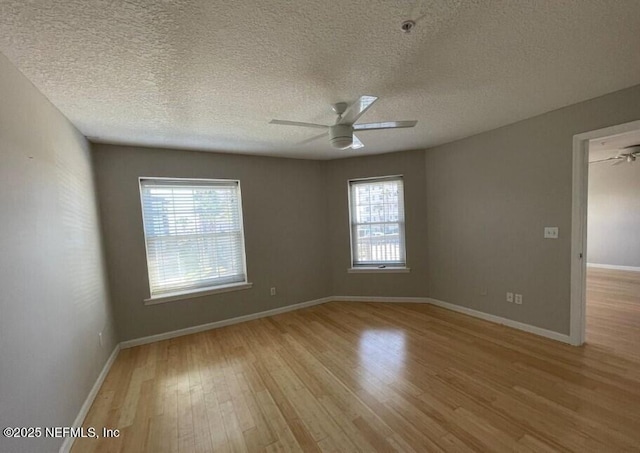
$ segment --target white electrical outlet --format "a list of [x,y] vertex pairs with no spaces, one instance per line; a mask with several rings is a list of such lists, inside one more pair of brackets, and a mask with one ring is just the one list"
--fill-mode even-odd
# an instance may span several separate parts
[[506,301],[512,303],[514,300],[514,294],[511,292],[507,292],[506,295]]
[[523,303],[523,296],[520,294],[515,294],[515,304],[517,304],[519,305]]
[[273,296],[277,295],[276,294],[276,287],[271,287],[270,291],[270,295]]
[[100,346],[103,346],[103,337],[102,332],[100,332],[98,333],[99,341]]
[[559,231],[558,227],[544,227],[544,238],[553,239],[557,239],[559,236]]

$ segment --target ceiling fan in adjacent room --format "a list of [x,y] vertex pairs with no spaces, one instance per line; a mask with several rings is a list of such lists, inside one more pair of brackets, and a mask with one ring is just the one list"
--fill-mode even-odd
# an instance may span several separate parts
[[589,162],[590,164],[592,163],[613,162],[613,165],[618,165],[624,162],[632,163],[635,162],[638,157],[640,157],[640,143],[639,145],[635,145],[623,148],[626,152],[620,153],[616,156]]
[[362,148],[364,145],[354,133],[356,131],[360,132],[373,130],[407,128],[414,127],[418,121],[395,121],[353,124],[377,101],[377,97],[364,95],[350,105],[344,102],[337,103],[332,106],[333,111],[338,115],[337,119],[334,125],[326,125],[302,122],[273,119],[270,124],[294,126],[323,129],[326,131],[321,134],[310,138],[300,143],[305,144],[328,135],[331,146],[337,149],[345,149],[349,148],[356,149]]

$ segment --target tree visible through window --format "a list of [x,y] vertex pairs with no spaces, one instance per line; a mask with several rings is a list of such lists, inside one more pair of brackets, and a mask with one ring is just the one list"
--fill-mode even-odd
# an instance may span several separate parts
[[350,209],[352,256],[352,263],[353,267],[362,266],[378,267],[387,265],[398,266],[405,266],[404,213],[403,180],[400,176],[377,178],[350,181]]
[[140,183],[151,297],[163,296],[236,283],[246,282],[246,271],[239,181],[219,180],[142,179]]

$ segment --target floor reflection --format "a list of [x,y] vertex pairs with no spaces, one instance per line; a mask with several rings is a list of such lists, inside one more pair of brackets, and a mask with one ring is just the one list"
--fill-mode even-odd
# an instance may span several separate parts
[[406,348],[405,341],[405,332],[401,330],[387,329],[374,329],[363,332],[360,338],[359,345],[359,358],[362,371],[361,377],[363,378],[361,383],[363,387],[378,391],[382,390],[379,386],[381,383],[388,384],[402,377],[404,373]]

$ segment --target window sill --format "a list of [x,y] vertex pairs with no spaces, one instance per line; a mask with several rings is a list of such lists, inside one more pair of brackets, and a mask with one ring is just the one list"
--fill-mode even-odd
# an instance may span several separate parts
[[199,297],[216,294],[242,290],[248,289],[252,287],[252,283],[246,282],[241,283],[237,283],[209,288],[201,289],[193,291],[169,294],[161,296],[151,297],[144,300],[144,305],[152,305]]
[[411,268],[405,267],[386,267],[382,268],[374,267],[356,267],[354,268],[348,268],[347,271],[349,273],[374,273],[372,274],[381,273],[409,273]]

